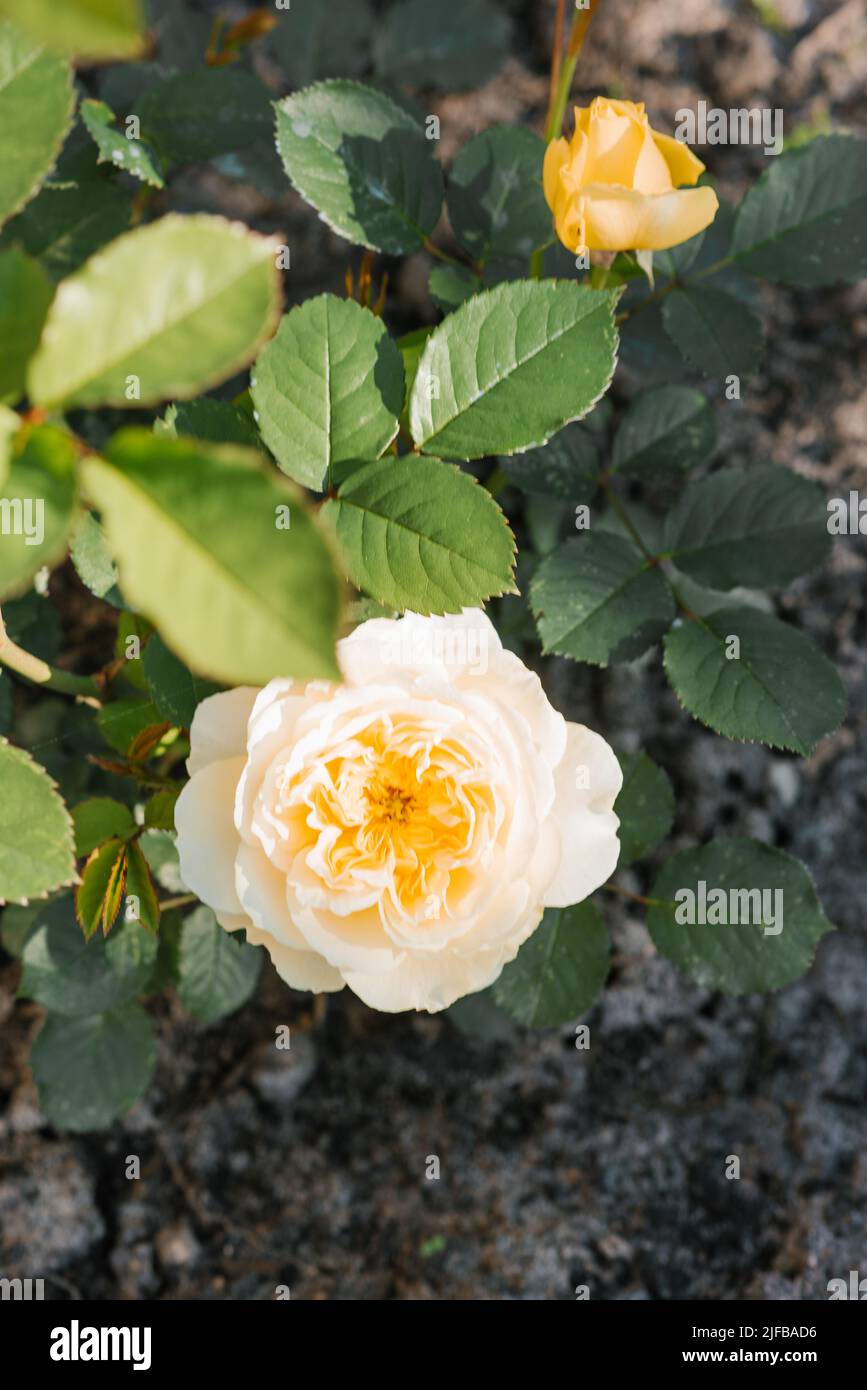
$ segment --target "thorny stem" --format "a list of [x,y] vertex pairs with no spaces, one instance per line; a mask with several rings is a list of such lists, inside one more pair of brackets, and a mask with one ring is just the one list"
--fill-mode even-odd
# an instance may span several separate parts
[[639,903],[645,906],[659,905],[663,905],[663,901],[634,893],[615,884],[607,883],[602,885],[605,891],[613,893]]
[[194,894],[187,894],[164,900],[159,903],[161,912],[179,908],[199,902],[198,897]]
[[89,698],[101,702],[102,693],[99,684],[94,678],[74,675],[54,667],[21,648],[9,638],[0,614],[0,666],[4,666],[31,684],[60,693]]
[[[555,25],[555,39],[552,60],[552,89],[544,138],[547,145],[561,133],[566,108],[577,64],[588,28],[600,0],[588,0],[587,8],[577,12],[572,23],[565,59],[562,59],[562,27],[560,21],[560,4]],[[531,256],[529,272],[532,278],[540,279],[542,264],[542,251],[538,250]]]
[[685,283],[694,283],[714,275],[731,264],[733,258],[729,255],[718,260],[711,265],[692,274],[688,274],[683,282],[677,276],[673,277],[667,285],[647,296],[631,309],[616,316],[615,321],[618,325],[640,312],[651,304],[661,302],[675,289],[680,287]]

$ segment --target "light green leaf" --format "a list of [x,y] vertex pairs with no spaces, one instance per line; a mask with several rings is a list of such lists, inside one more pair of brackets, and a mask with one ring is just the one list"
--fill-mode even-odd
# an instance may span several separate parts
[[32,1047],[30,1062],[38,1090],[40,1104],[50,1122],[62,1131],[81,1133],[107,1128],[137,1101],[150,1083],[156,1060],[156,1043],[151,1020],[137,1003],[115,1011],[70,1020],[50,1013]]
[[262,437],[286,474],[307,487],[320,490],[330,478],[331,466],[350,459],[376,459],[396,436],[404,392],[404,375],[401,354],[379,318],[356,303],[325,294],[307,301],[283,317],[276,335],[258,356],[251,373],[251,392]]
[[23,903],[32,898],[41,898],[61,887],[75,882],[74,842],[71,818],[48,773],[25,752],[0,739],[0,905],[9,902]]
[[143,135],[167,164],[179,164],[209,160],[224,154],[245,149],[272,133],[272,116],[268,89],[252,74],[240,68],[203,67],[195,71],[172,74],[148,89],[135,106]]
[[197,706],[203,700],[216,692],[218,687],[211,682],[197,679],[190,671],[169,649],[157,634],[149,639],[143,655],[143,663],[151,697],[161,717],[182,728],[189,728]]
[[175,821],[174,812],[180,788],[176,790],[167,790],[155,793],[146,803],[144,809],[144,823],[147,828],[173,831],[175,827]]
[[505,967],[494,987],[494,1000],[512,1017],[529,1027],[554,1027],[578,1018],[588,1010],[603,987],[608,973],[610,948],[607,930],[596,907],[590,901],[563,909],[547,909],[541,924],[521,948],[516,959]]
[[410,407],[411,434],[419,447],[447,458],[472,459],[492,454],[508,455],[542,445],[562,426],[585,415],[608,388],[613,374],[618,335],[613,318],[619,292],[595,292],[564,281],[507,282],[472,298],[434,330],[428,341],[416,376]]
[[784,584],[821,563],[831,547],[825,500],[820,486],[781,466],[753,466],[748,469],[726,469],[691,484],[682,494],[666,519],[663,547],[677,567],[701,584],[724,590],[738,586],[755,587]]
[[502,512],[488,492],[462,470],[432,458],[388,457],[355,470],[323,508],[324,519],[334,525],[352,581],[382,604],[423,614],[458,612],[465,606],[476,606],[490,597],[514,591],[515,542]]
[[480,280],[472,270],[462,265],[439,264],[434,266],[428,280],[428,292],[434,304],[444,312],[450,312],[459,306],[482,288]]
[[[833,665],[810,639],[793,627],[753,608],[732,607],[712,612],[700,620],[679,622],[665,639],[665,669],[680,701],[692,715],[728,738],[760,742],[806,755],[842,722],[846,708],[846,693]],[[726,655],[739,650],[739,656]]]
[[185,919],[180,944],[180,974],[179,993],[182,1005],[202,1023],[212,1024],[238,1010],[252,996],[262,967],[263,953],[261,949],[236,940],[219,925],[210,909],[205,906],[198,908]]
[[132,210],[132,192],[101,176],[89,180],[57,187],[45,185],[34,200],[5,227],[2,239],[2,247],[19,247],[37,259],[52,280],[58,281],[76,271],[93,252],[125,231],[129,226]]
[[[339,605],[339,586],[328,548],[292,486],[245,451],[186,440],[159,439],[146,431],[127,430],[112,439],[105,461],[92,458],[83,464],[85,488],[100,510],[127,600],[157,625],[165,640],[194,671],[229,684],[263,684],[276,675],[339,677],[334,654]],[[277,529],[284,515],[291,520],[290,529]]]
[[542,190],[542,167],[546,148],[543,140],[527,129],[511,126],[494,126],[476,136],[466,144],[455,159],[449,178],[447,201],[450,221],[457,239],[476,261],[484,263],[491,257],[526,257],[552,240],[552,217]]
[[623,772],[623,783],[614,807],[615,813],[620,819],[619,837],[621,847],[618,867],[623,867],[649,854],[667,837],[674,819],[674,794],[667,774],[649,758],[644,751],[618,755]]
[[287,173],[298,192],[337,233],[351,241],[395,256],[420,250],[438,222],[442,205],[442,175],[429,142],[413,115],[382,92],[352,81],[325,81],[284,99],[277,107],[277,145]]
[[545,446],[502,459],[501,465],[510,482],[528,494],[552,496],[569,501],[576,505],[589,503],[597,491],[599,479],[599,461],[597,448],[592,436],[583,425],[575,423],[558,432]]
[[468,90],[482,85],[496,75],[508,54],[511,36],[511,22],[499,9],[484,0],[438,0],[434,7],[426,0],[401,0],[377,24],[374,50],[377,71],[386,78],[410,85],[441,87],[446,90]]
[[277,23],[266,41],[276,58],[289,85],[294,88],[303,87],[321,78],[354,76],[363,72],[367,64],[375,22],[368,0],[330,0],[326,6],[319,0],[292,0],[291,8],[277,11]]
[[772,281],[812,287],[862,279],[867,273],[867,141],[839,134],[817,138],[770,161],[768,169],[748,192],[737,212],[732,250],[736,265]]
[[45,566],[51,567],[63,557],[73,519],[76,499],[75,464],[75,447],[69,435],[51,426],[41,426],[32,430],[22,451],[13,457],[8,476],[0,494],[0,599],[23,592],[29,587],[34,576]]
[[123,601],[117,586],[117,568],[108,551],[102,529],[91,512],[82,512],[72,534],[70,554],[77,573],[83,584],[97,597],[103,599],[117,607],[123,607]]
[[75,835],[75,851],[78,858],[89,857],[93,851],[108,840],[114,838],[125,840],[136,834],[137,827],[134,817],[128,807],[108,797],[96,797],[85,800],[71,809]]
[[0,0],[0,13],[5,13],[38,41],[57,51],[75,56],[78,60],[106,61],[132,58],[140,54],[145,45],[144,14],[141,0],[53,0]]
[[97,935],[86,941],[73,914],[71,897],[64,896],[41,908],[23,951],[23,969],[19,993],[34,1000],[56,1013],[70,1018],[85,1016],[122,1006],[144,991],[157,955],[157,944],[154,938],[137,923],[122,921],[108,937]]
[[717,446],[717,418],[705,397],[691,388],[673,385],[646,391],[631,401],[615,438],[612,471],[643,479],[676,477],[707,461]]
[[251,360],[259,346],[273,330],[279,312],[280,286],[274,258],[276,243],[216,216],[171,214],[114,241],[60,286],[48,316],[40,349],[30,365],[29,392],[34,403],[43,407],[112,405],[126,407],[153,404],[169,397],[188,398],[233,375]]
[[160,188],[164,187],[164,182],[157,158],[145,143],[133,138],[129,138],[115,126],[115,113],[104,102],[96,100],[86,100],[81,103],[80,114],[83,122],[96,144],[99,152],[98,163],[107,162],[116,168],[122,169],[148,185]]
[[757,368],[763,351],[763,335],[760,321],[747,304],[722,290],[703,285],[676,289],[664,299],[662,316],[665,329],[689,365],[706,376],[717,378],[732,376],[748,379]]
[[810,968],[819,939],[834,928],[824,914],[806,867],[785,852],[746,838],[719,839],[677,854],[664,865],[653,886],[647,924],[655,946],[700,985],[732,994],[773,991],[793,982]]
[[[0,18],[0,224],[29,202],[53,166],[71,125],[75,98],[69,64],[50,54],[5,19]],[[0,14],[8,5],[0,2]]]
[[8,478],[15,439],[22,425],[21,417],[14,411],[5,405],[0,404],[0,491]]
[[55,290],[39,264],[19,250],[10,250],[0,255],[0,374],[0,400],[16,402],[24,392],[27,365],[38,345],[48,308]]
[[530,584],[530,599],[544,651],[603,666],[613,661],[632,660],[661,636],[674,617],[674,600],[660,569],[652,566],[630,542],[614,534],[597,531],[566,542],[541,563]]
[[203,397],[196,400],[169,406],[163,419],[155,422],[154,429],[157,435],[172,438],[187,436],[222,444],[235,444],[252,448],[260,447],[260,439],[254,420],[234,403],[209,397]]

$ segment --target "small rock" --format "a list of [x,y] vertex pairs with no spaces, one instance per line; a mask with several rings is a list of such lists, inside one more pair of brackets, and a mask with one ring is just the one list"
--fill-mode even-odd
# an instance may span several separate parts
[[300,1095],[314,1075],[317,1064],[316,1050],[313,1042],[307,1035],[293,1031],[290,1049],[280,1049],[270,1043],[261,1051],[252,1078],[253,1086],[264,1099],[276,1105],[289,1105]]
[[157,1255],[164,1268],[178,1268],[193,1264],[199,1256],[201,1247],[189,1224],[184,1218],[164,1228],[158,1233],[155,1243]]

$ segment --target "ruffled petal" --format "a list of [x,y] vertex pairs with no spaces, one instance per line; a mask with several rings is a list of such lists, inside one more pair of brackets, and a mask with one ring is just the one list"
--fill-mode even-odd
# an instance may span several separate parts
[[243,911],[235,889],[234,865],[240,842],[233,816],[235,792],[244,764],[244,757],[235,757],[222,761],[208,763],[195,774],[181,792],[175,807],[175,819],[181,876],[185,885],[205,903],[218,912],[236,914]]
[[252,687],[240,687],[205,698],[196,708],[190,731],[191,752],[187,762],[188,771],[192,776],[210,763],[244,755],[246,749],[248,720],[259,691]]
[[620,851],[618,836],[619,820],[612,810],[622,784],[622,772],[615,754],[600,736],[581,725],[569,724],[566,755],[555,774],[557,793],[553,817],[560,834],[561,851],[558,871],[544,894],[545,907],[565,907],[584,900],[610,877],[616,867]]

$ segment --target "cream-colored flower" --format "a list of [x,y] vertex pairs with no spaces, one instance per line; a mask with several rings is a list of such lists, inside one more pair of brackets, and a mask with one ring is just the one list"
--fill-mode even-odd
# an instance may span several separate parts
[[177,803],[176,818],[182,877],[229,931],[245,928],[248,940],[266,947],[285,982],[298,989],[333,992],[347,985],[369,1005],[384,1011],[437,1010],[492,983],[539,924],[545,906],[566,906],[586,898],[612,874],[620,853],[613,805],[621,784],[620,765],[602,737],[567,721],[550,706],[537,676],[503,646],[482,611],[466,610],[458,616],[367,621],[338,646],[344,684],[276,679],[260,692],[246,687],[211,697],[198,707],[191,730],[190,780]]

